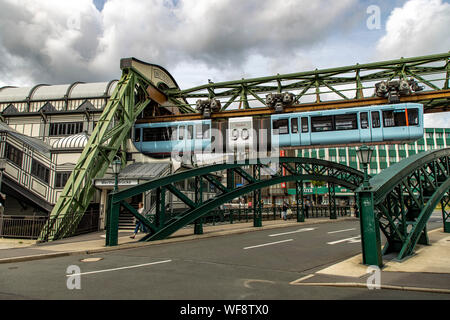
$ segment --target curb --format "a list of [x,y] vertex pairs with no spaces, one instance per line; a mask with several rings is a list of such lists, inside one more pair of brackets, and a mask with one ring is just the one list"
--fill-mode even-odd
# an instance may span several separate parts
[[333,222],[340,222],[358,219],[354,217],[344,217],[337,220],[328,220],[313,222],[304,222],[300,224],[288,223],[276,224],[259,227],[245,227],[232,230],[225,230],[211,231],[201,235],[182,235],[167,239],[148,242],[133,242],[111,247],[104,247],[100,248],[74,251],[52,253],[6,258],[0,259],[0,264],[38,260],[53,258],[76,255],[100,253],[121,250],[140,248],[155,245],[177,242],[196,240],[234,234],[240,234],[250,232],[254,232],[262,230],[267,230],[293,226],[298,226],[300,227],[308,225],[321,224]]
[[[380,289],[396,290],[409,291],[413,291],[433,293],[439,293],[450,294],[450,289],[425,288],[419,287],[408,287],[404,286],[386,285],[380,285]],[[369,290],[378,290],[376,289],[368,289],[367,284],[351,282],[347,283],[337,282],[335,283],[290,283],[291,285],[310,286],[317,286],[340,287],[352,287],[365,288]]]

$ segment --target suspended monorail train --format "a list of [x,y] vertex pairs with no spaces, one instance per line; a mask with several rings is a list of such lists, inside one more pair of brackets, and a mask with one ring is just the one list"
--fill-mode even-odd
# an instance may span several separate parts
[[242,145],[251,150],[269,150],[275,142],[279,148],[302,148],[315,146],[320,147],[340,145],[383,143],[396,143],[413,141],[423,137],[424,128],[423,123],[423,105],[415,103],[396,104],[305,112],[276,114],[269,116],[231,118],[224,120],[215,120],[207,119],[201,120],[154,123],[136,123],[132,137],[135,147],[144,154],[154,157],[167,157],[176,152],[204,152],[211,149],[212,144],[215,152],[225,152]]

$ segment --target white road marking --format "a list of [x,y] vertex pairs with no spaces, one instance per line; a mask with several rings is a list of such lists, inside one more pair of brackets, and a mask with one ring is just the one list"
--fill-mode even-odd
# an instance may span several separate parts
[[329,242],[326,243],[332,245],[339,243],[345,242],[352,243],[356,243],[361,242],[361,239],[357,239],[361,237],[359,234],[359,236],[343,239],[335,241]]
[[158,264],[170,262],[173,260],[163,260],[165,261],[161,261],[143,264],[131,266],[122,267],[118,268],[109,269],[94,271],[81,273],[75,274],[69,274],[65,276],[69,277],[78,276],[90,274],[100,273],[114,271],[128,269],[141,267]]
[[288,240],[284,240],[275,242],[267,243],[259,245],[252,246],[243,248],[244,250],[248,249],[261,247],[266,246],[272,245],[285,242],[293,241],[293,239],[286,239]]
[[294,231],[282,233],[274,234],[269,235],[269,237],[277,236],[282,235],[297,233],[307,231],[311,231],[317,229],[315,228],[305,228],[301,229]]
[[328,234],[330,234],[342,232],[356,230],[356,228],[350,228],[352,229],[347,229],[335,231],[328,232]]

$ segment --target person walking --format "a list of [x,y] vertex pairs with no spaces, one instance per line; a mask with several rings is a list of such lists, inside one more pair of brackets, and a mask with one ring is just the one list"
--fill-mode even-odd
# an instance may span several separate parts
[[282,216],[283,220],[287,220],[287,214],[288,206],[286,202],[283,202],[282,211]]
[[[144,226],[141,221],[135,218],[135,220],[136,226],[133,235],[129,237],[133,239],[134,239],[136,235],[139,231],[140,228]],[[138,206],[138,210],[137,210],[140,215],[143,215],[144,208],[143,206],[143,202],[139,202]]]
[[305,205],[305,212],[306,218],[309,218],[309,210],[311,206],[311,203],[309,199],[307,199]]

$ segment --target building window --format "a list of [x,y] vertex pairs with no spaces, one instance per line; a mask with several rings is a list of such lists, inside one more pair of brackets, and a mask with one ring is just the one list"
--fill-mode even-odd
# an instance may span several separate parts
[[55,188],[63,188],[68,180],[70,176],[71,172],[57,172],[55,178],[55,185],[54,183]]
[[50,126],[50,130],[49,135],[52,136],[56,136],[73,135],[79,133],[83,131],[83,122],[64,122],[62,123],[51,123]]
[[16,164],[20,169],[22,165],[23,153],[22,151],[8,143],[6,143],[5,148],[5,157],[11,161],[15,164]]
[[425,136],[427,137],[425,138],[433,138],[433,133],[429,132],[427,132]]
[[339,159],[340,162],[346,162],[346,157],[344,156],[340,156]]
[[50,170],[36,160],[32,160],[31,174],[34,176],[40,179],[48,184],[49,182],[49,180]]
[[386,162],[386,157],[382,156],[383,157],[379,157],[379,161],[382,162]]
[[396,157],[389,157],[390,164],[391,163],[395,163],[396,159]]
[[435,136],[436,134],[436,138],[443,138],[443,133],[436,133]]
[[398,148],[400,150],[405,150],[405,145],[399,145]]

